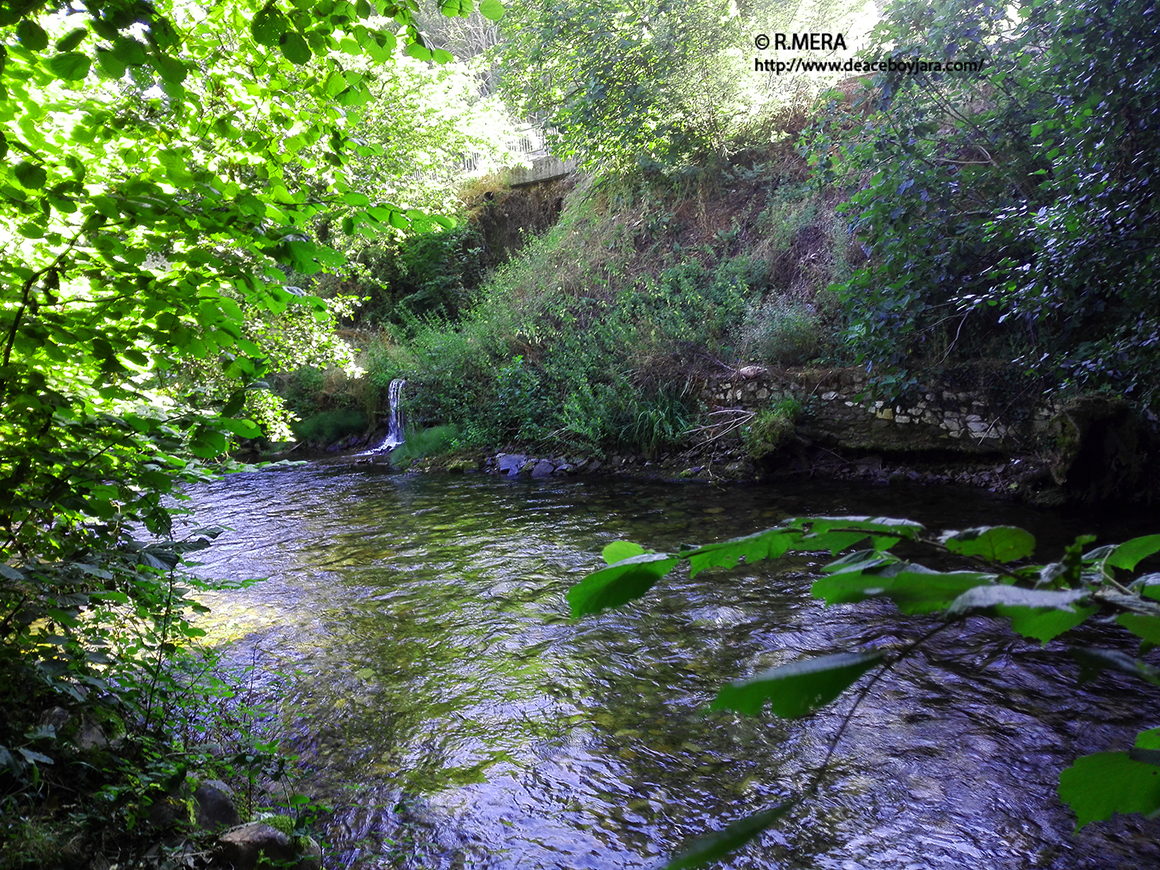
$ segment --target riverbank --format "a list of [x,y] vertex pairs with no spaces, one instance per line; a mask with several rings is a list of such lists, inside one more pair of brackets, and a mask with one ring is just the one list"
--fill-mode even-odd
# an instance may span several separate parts
[[761,481],[794,478],[857,480],[883,485],[901,482],[974,487],[1029,504],[1048,505],[1149,502],[1160,490],[1160,481],[1149,458],[1156,453],[1155,422],[1140,416],[1124,401],[1100,393],[1061,400],[999,363],[944,370],[909,391],[906,399],[876,399],[872,382],[858,369],[747,367],[700,380],[695,420],[670,450],[585,450],[514,442],[497,451],[463,447],[457,438],[429,439],[414,435],[415,443],[430,441],[435,445],[391,456],[375,448],[383,443],[383,431],[355,434],[328,445],[300,445],[274,458],[333,458],[339,462],[391,463],[402,469],[544,478],[599,474],[714,481]]
[[[1005,456],[958,456],[951,454],[927,454],[922,457],[863,451],[841,451],[798,438],[774,455],[755,460],[749,456],[741,443],[715,445],[712,449],[694,449],[651,457],[632,453],[613,453],[601,457],[513,448],[502,452],[458,451],[415,460],[402,470],[409,473],[482,474],[528,479],[620,476],[669,481],[698,480],[710,483],[739,482],[755,483],[811,479],[854,481],[876,485],[916,484],[926,486],[962,486],[980,489],[1012,501],[1041,506],[1055,506],[1070,503],[1066,492],[1052,481],[1049,462],[1032,454]],[[377,433],[355,448],[277,455],[282,458],[292,456],[325,464],[390,464],[389,453],[368,452],[366,445],[378,442]]]

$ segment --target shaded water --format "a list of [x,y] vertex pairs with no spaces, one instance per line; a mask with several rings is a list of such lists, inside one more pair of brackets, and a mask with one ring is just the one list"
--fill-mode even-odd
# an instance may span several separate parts
[[[433,868],[635,868],[652,866],[690,837],[774,802],[806,784],[848,706],[840,702],[811,720],[791,723],[704,711],[720,683],[802,656],[918,637],[930,620],[898,620],[889,606],[822,607],[808,595],[817,560],[801,556],[771,565],[672,577],[638,605],[573,623],[563,596],[570,585],[598,566],[601,547],[623,537],[660,549],[748,533],[794,515],[843,512],[910,516],[938,529],[1013,521],[1058,541],[1079,530],[1052,515],[1031,513],[973,493],[813,484],[778,489],[592,480],[553,482],[390,475],[375,467],[306,468],[233,476],[193,492],[198,520],[234,528],[201,556],[201,574],[220,578],[269,577],[263,584],[210,596],[212,636],[269,672],[294,673],[281,700],[284,725],[311,772],[306,788],[338,809],[329,828],[330,866]],[[1076,754],[1129,746],[1157,698],[1116,677],[1077,692],[1068,658],[976,621],[943,633],[929,651],[897,666],[859,707],[838,751],[835,773],[816,800],[731,860],[733,868],[1104,868],[1160,866],[1156,824],[1123,819],[1071,836],[1073,821],[1054,796],[1057,773]]]

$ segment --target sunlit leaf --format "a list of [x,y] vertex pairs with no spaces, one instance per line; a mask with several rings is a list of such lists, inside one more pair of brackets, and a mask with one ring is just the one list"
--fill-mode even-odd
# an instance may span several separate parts
[[823,517],[800,518],[791,520],[785,524],[809,529],[812,534],[819,535],[835,529],[849,531],[854,530],[916,541],[924,530],[922,524],[910,520],[884,517],[853,516],[845,517]]
[[963,593],[974,588],[993,584],[997,579],[996,575],[980,572],[959,571],[953,572],[938,572],[905,563],[886,563],[884,567],[858,570],[857,567],[819,578],[812,586],[812,593],[829,604],[854,603],[870,598],[886,598],[894,602],[902,613],[912,615],[935,612],[947,608]]
[[473,4],[472,0],[441,0],[440,5],[440,10],[444,16],[451,17],[468,17],[473,9]]
[[713,567],[732,568],[743,558],[751,563],[759,560],[777,558],[784,554],[794,542],[800,540],[800,532],[794,529],[782,528],[775,528],[721,542],[702,546],[682,554],[689,558],[691,576],[696,576],[700,571]]
[[485,17],[493,21],[499,21],[503,16],[505,12],[504,6],[500,0],[481,0],[479,7],[480,13]]
[[261,430],[253,421],[246,419],[234,419],[224,418],[219,421],[220,426],[230,432],[241,437],[248,438],[257,438],[261,436]]
[[767,702],[775,715],[785,718],[796,718],[808,715],[836,698],[863,674],[882,660],[882,654],[875,653],[840,653],[796,662],[766,671],[749,679],[734,682],[721,688],[710,709],[729,709],[749,715],[758,715]]
[[611,565],[626,559],[634,557],[645,553],[645,549],[638,544],[627,541],[615,541],[605,546],[602,551],[602,557],[607,564]]
[[413,42],[406,47],[405,52],[408,56],[419,60],[428,61],[432,60],[432,52],[425,46],[417,42]]

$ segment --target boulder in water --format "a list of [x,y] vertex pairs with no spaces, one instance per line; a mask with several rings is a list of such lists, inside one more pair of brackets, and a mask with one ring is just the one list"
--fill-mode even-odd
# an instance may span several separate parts
[[511,476],[515,476],[519,474],[521,469],[528,460],[528,456],[521,454],[499,454],[496,458],[496,463],[498,468],[501,473]]

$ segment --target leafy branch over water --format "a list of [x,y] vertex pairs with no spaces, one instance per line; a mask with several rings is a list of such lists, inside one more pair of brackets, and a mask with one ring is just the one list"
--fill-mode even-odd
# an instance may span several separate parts
[[[790,663],[722,687],[710,707],[758,716],[767,706],[781,718],[802,718],[832,702],[872,671],[832,740],[825,760],[805,789],[791,800],[745,817],[697,841],[667,864],[665,870],[702,867],[727,855],[754,838],[814,793],[828,773],[829,762],[856,708],[882,676],[950,624],[975,613],[1005,618],[1016,632],[1044,644],[1096,616],[1113,620],[1140,641],[1140,654],[1160,643],[1160,573],[1139,573],[1140,562],[1160,551],[1160,533],[1092,549],[1093,536],[1079,536],[1056,562],[1030,563],[1036,544],[1033,534],[1014,526],[987,526],[934,534],[911,520],[876,517],[804,517],[746,536],[671,553],[656,553],[632,542],[616,541],[603,550],[607,566],[584,577],[567,595],[574,617],[597,613],[641,597],[672,570],[687,561],[691,576],[709,568],[729,568],[791,553],[829,551],[835,558],[824,566],[811,591],[828,605],[887,598],[906,616],[940,613],[946,620],[899,652],[849,650]],[[1084,756],[1060,774],[1059,795],[1076,813],[1077,829],[1120,813],[1153,813],[1160,810],[1160,727],[1139,733],[1132,750]],[[1118,651],[1073,647],[1069,650],[1080,666],[1081,682],[1104,670],[1121,671],[1160,687],[1160,669]],[[947,570],[912,561],[894,549],[928,554],[927,562],[955,565]]]

